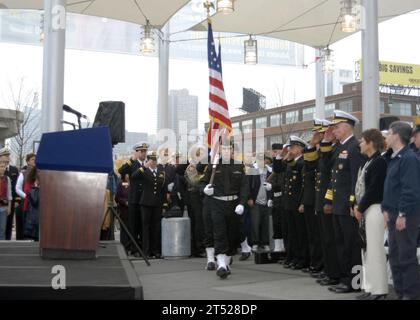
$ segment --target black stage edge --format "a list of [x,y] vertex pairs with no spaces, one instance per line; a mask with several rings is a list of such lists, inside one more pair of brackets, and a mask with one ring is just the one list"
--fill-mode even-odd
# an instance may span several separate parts
[[[30,242],[22,242],[0,241],[0,300],[143,300],[143,289],[136,273],[123,248],[118,242],[112,241],[100,242],[97,252],[97,259],[91,260],[46,260],[41,258],[38,243]],[[58,274],[52,273],[53,267],[59,265],[65,267],[66,289],[55,290],[52,286],[53,280]]]

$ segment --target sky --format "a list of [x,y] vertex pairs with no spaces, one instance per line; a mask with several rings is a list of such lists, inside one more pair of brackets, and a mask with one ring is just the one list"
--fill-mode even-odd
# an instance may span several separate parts
[[[121,54],[93,52],[67,49],[66,54],[64,103],[94,119],[100,101],[117,100],[125,101],[126,106],[126,130],[155,134],[158,86],[158,58]],[[223,73],[225,90],[231,116],[242,114],[239,109],[242,103],[242,87],[250,87],[266,95],[268,108],[281,104],[288,104],[315,98],[315,50],[305,46],[305,62],[308,68],[261,65],[252,66],[235,63],[223,63]],[[10,107],[10,84],[14,87],[22,77],[25,81],[25,89],[41,91],[42,83],[42,48],[38,46],[0,43],[0,108]],[[392,19],[379,25],[379,44],[380,60],[408,63],[420,64],[420,43],[417,30],[420,30],[420,13],[413,13]],[[190,94],[199,96],[199,129],[208,120],[208,76],[207,61],[170,59],[169,90],[188,88]],[[354,70],[354,63],[361,58],[361,35],[357,33],[330,46],[334,52],[335,68]],[[66,116],[65,120],[76,121],[70,116]]]

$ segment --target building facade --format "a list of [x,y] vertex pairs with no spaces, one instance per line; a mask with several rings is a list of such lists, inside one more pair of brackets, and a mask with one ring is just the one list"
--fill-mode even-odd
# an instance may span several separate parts
[[[237,116],[232,118],[233,133],[236,139],[240,134],[245,137],[242,142],[252,136],[252,142],[253,150],[261,150],[260,140],[256,141],[255,129],[264,129],[264,149],[268,151],[273,143],[286,143],[288,139],[291,135],[296,135],[308,141],[312,134],[313,119],[315,115],[315,99],[284,106],[265,110],[258,112]],[[420,97],[411,95],[381,92],[380,97],[380,110],[381,118],[389,116],[395,116],[411,124],[420,107]],[[325,97],[325,115],[327,119],[331,119],[335,110],[341,110],[352,114],[362,121],[362,82],[343,85],[343,92],[339,94]],[[360,135],[362,128],[361,123],[356,126],[356,135]],[[208,123],[204,126],[208,128]],[[259,148],[256,148],[257,143]]]

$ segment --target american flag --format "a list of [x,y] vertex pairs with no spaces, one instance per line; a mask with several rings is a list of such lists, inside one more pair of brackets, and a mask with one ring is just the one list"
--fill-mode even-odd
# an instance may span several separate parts
[[211,149],[212,162],[213,162],[214,157],[218,152],[220,144],[220,140],[229,137],[232,130],[232,126],[229,114],[228,106],[225,95],[222,77],[221,47],[219,42],[219,54],[217,54],[214,41],[212,27],[211,23],[209,21],[208,28],[208,55],[209,77],[209,113],[210,121],[208,131],[208,145]]

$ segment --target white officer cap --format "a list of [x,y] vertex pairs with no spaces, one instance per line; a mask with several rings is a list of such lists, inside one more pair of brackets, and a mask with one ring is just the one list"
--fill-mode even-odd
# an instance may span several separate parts
[[290,144],[291,146],[296,145],[298,145],[304,148],[308,146],[307,142],[306,142],[302,139],[296,136],[291,136],[290,139]]
[[332,122],[333,124],[344,123],[342,122],[347,123],[353,126],[354,126],[360,122],[357,118],[350,114],[346,112],[339,110],[335,110],[334,113],[334,117]]

